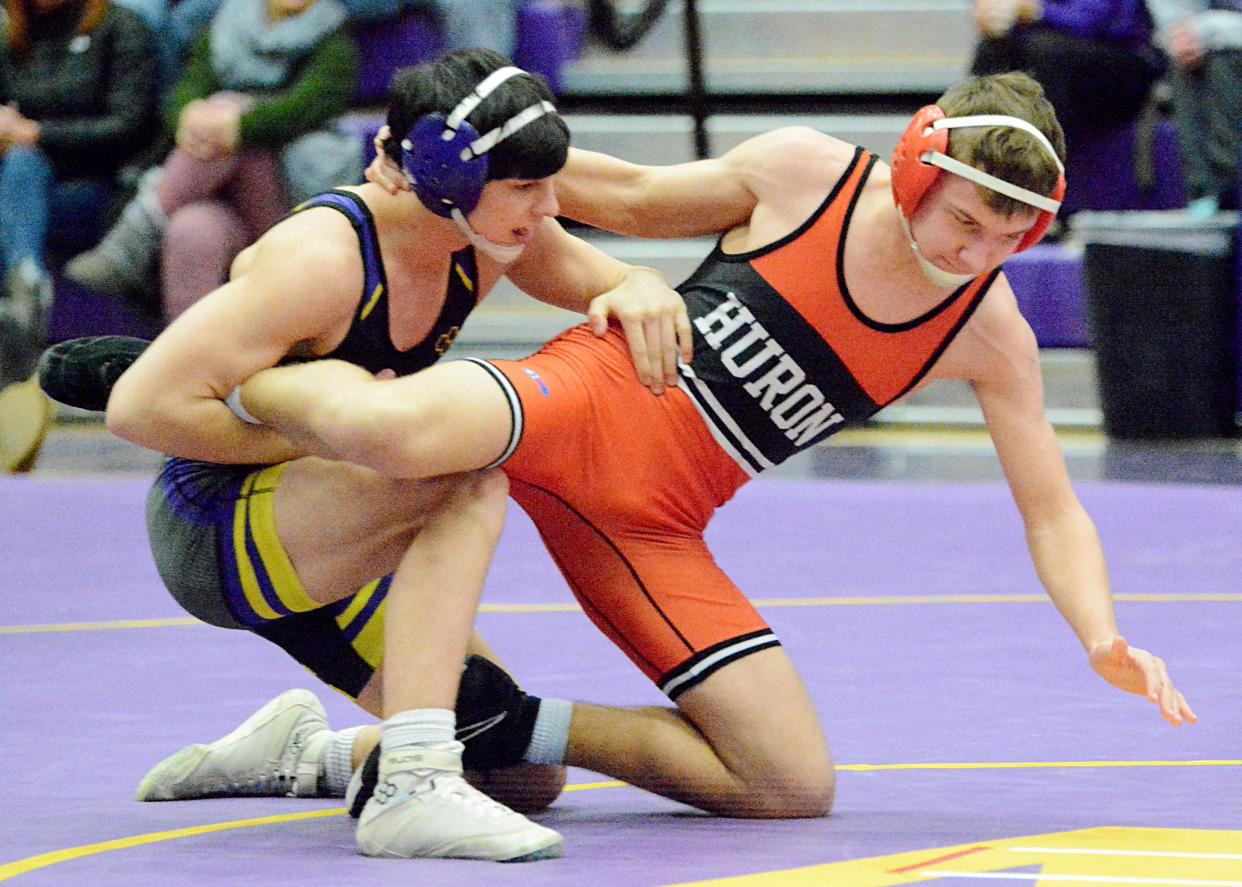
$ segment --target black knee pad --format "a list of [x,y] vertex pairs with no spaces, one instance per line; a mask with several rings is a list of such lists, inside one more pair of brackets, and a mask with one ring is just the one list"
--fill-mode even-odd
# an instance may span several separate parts
[[[466,770],[490,770],[520,763],[529,745],[540,704],[539,698],[524,693],[503,669],[481,656],[471,655],[467,660],[462,676],[456,703],[457,739],[464,744],[463,765]],[[349,815],[357,819],[373,792],[377,781],[381,748],[377,744],[362,766],[361,785],[350,806]]]
[[470,770],[486,770],[513,765],[521,762],[530,742],[540,703],[539,698],[524,693],[504,670],[482,656],[472,655],[467,659],[456,702],[457,739],[464,743],[463,765]]

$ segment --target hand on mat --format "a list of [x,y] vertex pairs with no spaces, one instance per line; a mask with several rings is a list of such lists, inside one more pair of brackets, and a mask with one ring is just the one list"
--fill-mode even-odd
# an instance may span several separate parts
[[376,156],[365,171],[365,177],[367,181],[377,184],[393,195],[403,191],[411,191],[408,180],[402,170],[386,153],[384,149],[384,144],[391,134],[386,124],[378,131],[374,140]]
[[687,310],[681,296],[657,273],[645,268],[632,270],[622,285],[592,299],[588,309],[588,321],[595,335],[602,336],[607,332],[609,315],[615,317],[621,322],[639,380],[656,394],[662,394],[666,385],[675,386],[678,380],[678,360],[689,364],[693,357],[692,334]]
[[1135,694],[1145,696],[1153,703],[1159,705],[1163,716],[1173,725],[1197,722],[1197,718],[1184,697],[1173,685],[1163,660],[1140,648],[1130,646],[1123,637],[1117,636],[1110,642],[1103,642],[1093,647],[1089,654],[1090,663],[1095,671],[1116,687]]

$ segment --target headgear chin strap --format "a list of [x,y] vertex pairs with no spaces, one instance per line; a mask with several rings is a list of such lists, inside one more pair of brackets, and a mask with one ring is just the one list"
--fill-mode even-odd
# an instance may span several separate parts
[[451,212],[451,218],[473,246],[483,252],[496,261],[507,264],[517,260],[524,250],[524,244],[503,244],[492,241],[475,231],[461,211],[454,207]]
[[[892,164],[892,187],[895,200],[902,215],[910,220],[930,189],[944,172],[956,174],[1008,197],[1039,209],[1038,218],[1014,252],[1025,250],[1042,239],[1060,207],[1066,188],[1063,165],[1054,148],[1045,135],[1029,121],[1006,115],[976,115],[948,118],[939,106],[929,105],[919,110],[902,136],[894,152]],[[971,128],[1001,126],[1019,129],[1030,134],[1055,162],[1059,176],[1053,195],[1048,197],[1020,187],[948,156],[949,130],[957,128]]]
[[922,254],[920,247],[914,239],[908,222],[904,214],[899,212],[898,217],[901,228],[918,262],[919,266],[925,277],[938,287],[945,289],[955,289],[974,279],[978,275],[972,274],[961,274],[945,271],[934,264]]
[[505,66],[489,74],[446,116],[436,113],[422,116],[401,142],[403,167],[418,198],[434,214],[454,221],[474,246],[500,262],[512,262],[522,253],[522,245],[498,244],[483,237],[473,230],[465,217],[477,207],[488,178],[489,164],[487,153],[499,143],[538,118],[556,111],[552,103],[542,100],[527,107],[497,127],[480,136],[466,118],[483,100],[507,80],[527,72],[513,66]]

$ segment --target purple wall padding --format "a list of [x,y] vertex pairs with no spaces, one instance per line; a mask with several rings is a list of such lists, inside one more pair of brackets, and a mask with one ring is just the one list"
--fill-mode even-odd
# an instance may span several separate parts
[[1035,333],[1040,347],[1051,348],[1091,347],[1091,340],[1087,324],[1086,294],[1081,251],[1057,244],[1039,244],[1009,259],[1004,266],[1005,274],[1013,289],[1020,309]]
[[355,32],[361,58],[358,95],[358,101],[361,106],[386,103],[389,82],[394,72],[399,68],[416,65],[435,57],[443,49],[439,31],[427,13],[411,9],[395,21],[384,21],[360,27]]
[[[405,12],[399,19],[363,26],[357,29],[356,36],[362,60],[357,103],[364,106],[386,103],[389,81],[396,70],[433,59],[445,49],[439,29],[430,13],[416,9]],[[556,93],[561,89],[563,69],[581,54],[586,28],[586,12],[581,6],[554,0],[529,0],[519,9],[514,60],[519,66],[544,77]]]
[[1067,189],[1063,212],[1071,213],[1081,210],[1105,211],[1122,210],[1157,210],[1174,209],[1185,205],[1185,192],[1178,152],[1176,127],[1169,120],[1156,124],[1152,147],[1153,180],[1149,189],[1141,188],[1136,177],[1136,126],[1132,124],[1098,133],[1081,141],[1069,158],[1066,171]]
[[568,4],[555,0],[530,0],[519,11],[517,26],[518,32],[514,58],[517,65],[546,79],[554,92],[560,93],[563,83],[563,72],[566,66],[581,55],[587,24],[585,7],[578,4]]
[[153,338],[161,327],[159,320],[144,313],[120,299],[89,290],[63,278],[58,273],[54,278],[55,296],[49,324],[49,341],[53,343],[83,336],[114,334]]

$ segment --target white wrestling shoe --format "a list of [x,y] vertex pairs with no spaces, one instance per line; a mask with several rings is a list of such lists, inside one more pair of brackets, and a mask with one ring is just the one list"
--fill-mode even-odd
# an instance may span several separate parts
[[458,741],[424,746],[412,746],[385,753],[380,758],[378,785],[360,814],[356,836],[358,851],[366,856],[396,858],[459,858],[508,862],[524,862],[560,857],[563,852],[563,839],[557,832],[534,823],[472,787],[462,776],[461,754],[463,747]]
[[320,760],[327,749],[329,736],[313,739],[328,728],[326,713],[318,698],[308,690],[296,689],[284,692],[263,706],[229,734],[211,743],[188,746],[157,764],[142,780],[137,791],[138,801],[158,801],[240,796],[316,796]]

